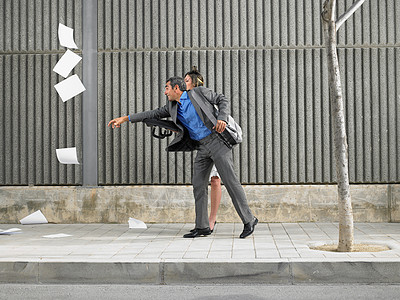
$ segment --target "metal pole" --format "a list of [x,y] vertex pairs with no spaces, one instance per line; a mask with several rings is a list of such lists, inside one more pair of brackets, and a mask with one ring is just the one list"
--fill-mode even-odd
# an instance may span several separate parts
[[98,186],[98,168],[97,163],[98,159],[97,142],[97,91],[98,93],[97,79],[97,0],[84,0],[83,2],[83,52],[83,83],[87,90],[83,94],[82,114],[83,156],[83,160],[82,164],[83,174],[83,186]]

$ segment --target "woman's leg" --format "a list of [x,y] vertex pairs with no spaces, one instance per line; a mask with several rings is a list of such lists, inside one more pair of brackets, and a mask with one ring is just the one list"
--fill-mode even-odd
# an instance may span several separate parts
[[222,195],[221,184],[221,179],[217,176],[213,176],[211,179],[211,208],[210,215],[209,219],[210,229],[213,230],[216,219],[217,212],[220,205]]

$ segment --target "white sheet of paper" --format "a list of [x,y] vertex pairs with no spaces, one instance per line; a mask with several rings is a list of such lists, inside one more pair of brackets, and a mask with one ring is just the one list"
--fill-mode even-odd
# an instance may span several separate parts
[[129,228],[141,228],[145,229],[147,228],[146,224],[142,221],[132,218],[129,218],[128,224],[129,222]]
[[59,40],[59,41],[62,47],[63,46],[69,48],[77,49],[78,48],[74,41],[73,34],[73,29],[64,25],[60,23],[59,24],[58,32]]
[[72,70],[79,62],[83,58],[68,49],[67,50],[63,56],[62,56],[53,69],[53,71],[62,76],[65,78],[68,77],[69,74]]
[[56,149],[57,157],[60,163],[65,164],[79,164],[77,157],[76,147],[72,147],[74,148],[66,148]]
[[48,223],[48,221],[40,210],[37,211],[31,214],[20,220],[20,223],[23,225],[36,224],[44,224]]
[[0,235],[10,235],[18,233],[22,233],[18,231],[21,231],[21,229],[17,228],[9,228],[11,229],[4,230],[0,229]]
[[78,75],[75,74],[64,80],[54,86],[61,98],[63,102],[64,102],[78,95],[84,91],[86,90],[84,86],[78,76]]
[[60,233],[61,234],[55,234],[42,236],[42,237],[47,238],[59,238],[72,236],[72,235]]

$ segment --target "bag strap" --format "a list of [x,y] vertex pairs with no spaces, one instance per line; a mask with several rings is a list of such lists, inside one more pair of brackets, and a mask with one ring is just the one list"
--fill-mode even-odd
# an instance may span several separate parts
[[214,115],[212,111],[211,113],[209,106],[208,108],[203,101],[198,101],[196,98],[196,94],[191,94],[193,95],[190,99],[198,104],[202,110],[213,124],[215,125],[217,124],[217,120]]

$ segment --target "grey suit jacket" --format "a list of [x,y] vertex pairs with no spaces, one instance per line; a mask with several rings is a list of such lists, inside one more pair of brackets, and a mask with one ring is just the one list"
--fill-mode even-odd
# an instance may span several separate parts
[[[198,143],[190,138],[187,130],[180,122],[177,118],[177,101],[170,101],[167,105],[156,109],[130,115],[131,122],[133,123],[140,122],[146,119],[153,119],[151,118],[160,119],[170,117],[180,130],[176,135],[174,139],[165,150],[170,151],[191,151],[197,149]],[[213,130],[211,129],[215,126],[203,112],[196,102],[202,101],[213,109],[218,120],[228,121],[227,120],[229,113],[229,102],[223,94],[218,94],[207,88],[203,87],[196,87],[188,92],[188,95],[191,100],[196,99],[192,103],[201,119],[208,129]],[[217,106],[218,110],[214,107]]]

